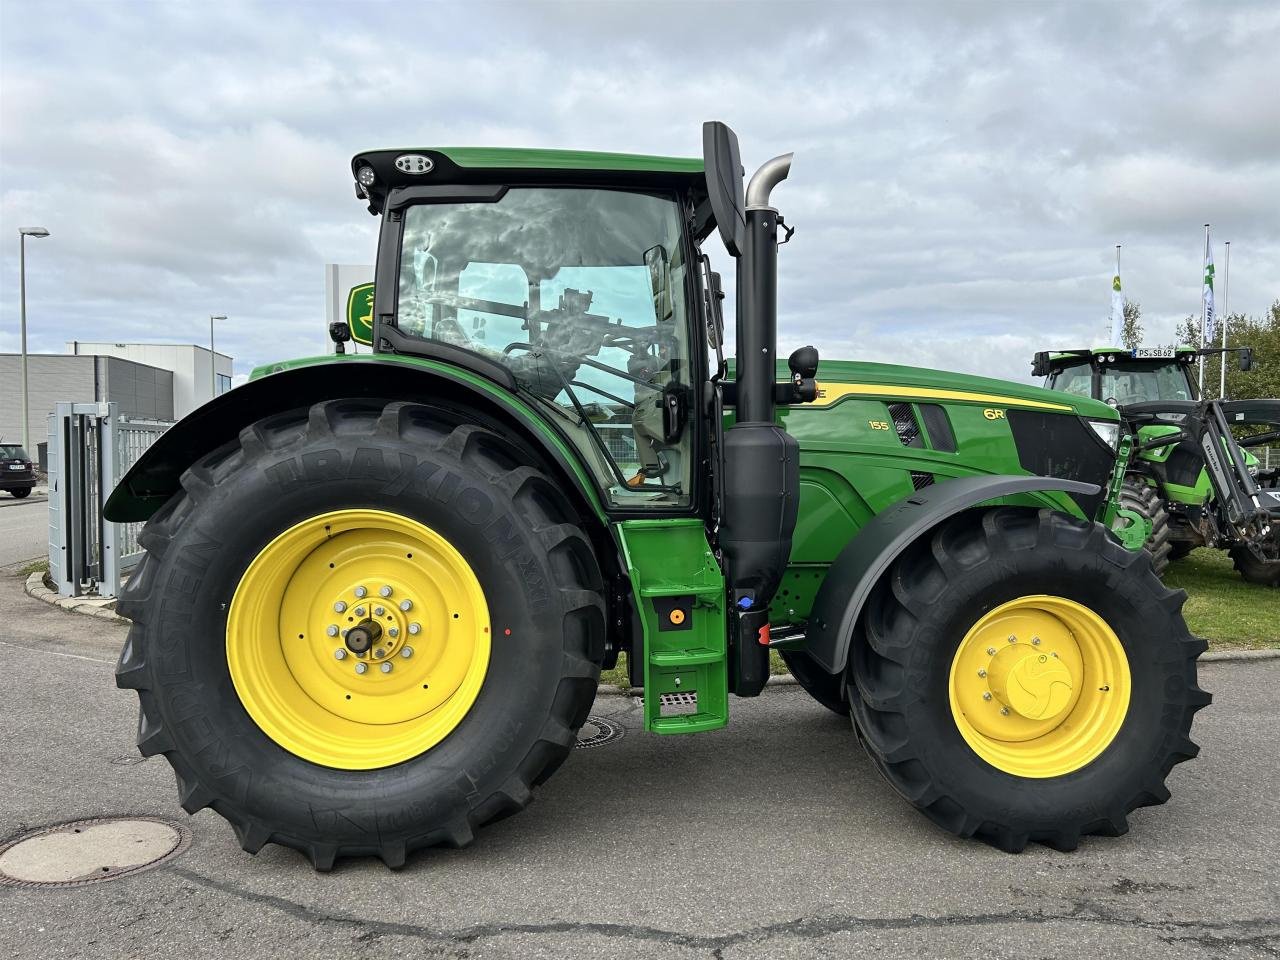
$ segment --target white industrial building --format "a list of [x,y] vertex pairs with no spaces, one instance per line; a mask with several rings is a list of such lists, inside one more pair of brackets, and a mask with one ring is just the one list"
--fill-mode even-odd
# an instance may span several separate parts
[[164,343],[122,343],[70,341],[66,344],[68,354],[114,357],[173,372],[173,401],[174,419],[180,419],[208,400],[231,389],[233,358],[221,353],[211,353],[208,347],[190,344]]
[[[48,418],[57,402],[115,402],[121,415],[139,419],[178,420],[215,396],[231,389],[233,357],[197,345],[170,343],[121,343],[70,341],[64,354],[27,354],[29,426],[32,458],[36,458],[48,432]],[[21,356],[17,354],[0,354],[0,438],[7,442],[22,442]]]

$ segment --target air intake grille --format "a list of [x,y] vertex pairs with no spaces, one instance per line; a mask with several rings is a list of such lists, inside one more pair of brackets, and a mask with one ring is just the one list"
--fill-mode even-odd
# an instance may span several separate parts
[[914,489],[917,491],[933,484],[934,480],[933,474],[924,472],[911,471],[911,477]]
[[935,404],[920,404],[920,411],[933,449],[944,452],[956,452],[957,448],[955,435],[946,412],[942,406]]
[[924,447],[920,427],[910,403],[894,403],[887,406],[900,440],[905,446],[914,447]]

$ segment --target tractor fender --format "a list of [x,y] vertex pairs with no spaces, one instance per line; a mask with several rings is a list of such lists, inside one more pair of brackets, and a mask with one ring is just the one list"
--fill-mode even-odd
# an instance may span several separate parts
[[911,494],[879,513],[856,534],[832,564],[816,596],[806,631],[805,649],[819,665],[832,674],[844,671],[856,622],[873,588],[899,555],[943,521],[970,508],[995,499],[1017,494],[1051,491],[1093,495],[1099,492],[1099,486],[1084,482],[1037,476],[988,476],[959,477],[942,481]]
[[569,447],[533,409],[512,392],[515,383],[498,382],[442,362],[384,355],[345,355],[297,361],[216,397],[176,423],[132,465],[105,503],[103,517],[114,522],[147,521],[180,487],[181,474],[204,455],[237,438],[243,428],[269,415],[332,399],[359,397],[426,402],[444,401],[522,442],[564,483],[562,490],[576,495],[585,516],[604,517],[596,489]]

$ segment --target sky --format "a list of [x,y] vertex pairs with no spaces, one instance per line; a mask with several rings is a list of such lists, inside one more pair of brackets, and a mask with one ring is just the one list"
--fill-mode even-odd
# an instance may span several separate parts
[[451,145],[537,146],[699,156],[703,120],[723,119],[737,130],[747,171],[778,153],[796,152],[791,178],[773,196],[796,233],[779,257],[780,352],[811,342],[830,358],[879,360],[1028,380],[1034,350],[1100,343],[1106,331],[1116,244],[1121,244],[1123,288],[1143,309],[1149,344],[1170,343],[1177,321],[1200,310],[1204,228],[1211,221],[1221,311],[1225,242],[1230,240],[1229,309],[1260,315],[1280,293],[1280,4],[1154,3],[584,3],[216,2],[0,0],[0,353],[18,350],[18,227],[45,226],[52,236],[26,244],[30,350],[60,353],[67,339],[207,342],[209,314],[222,314],[217,347],[234,355],[238,380],[259,363],[323,350],[325,262],[372,263],[377,222],[354,197],[348,159],[364,148]]

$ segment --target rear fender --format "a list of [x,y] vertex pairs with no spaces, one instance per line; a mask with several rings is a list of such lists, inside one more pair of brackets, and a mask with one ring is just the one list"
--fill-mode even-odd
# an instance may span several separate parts
[[104,518],[117,523],[148,520],[180,487],[180,476],[201,457],[236,438],[244,427],[272,414],[336,398],[361,397],[424,402],[442,402],[462,408],[526,445],[549,471],[563,481],[563,490],[576,496],[583,515],[605,519],[595,486],[565,442],[527,405],[505,385],[442,362],[389,356],[350,355],[294,362],[217,397],[178,422],[144,453],[118,484],[104,507]]
[[1098,494],[1098,485],[1056,478],[1017,476],[973,476],[942,481],[918,491],[882,511],[863,527],[836,558],[818,591],[807,626],[805,649],[829,674],[842,672],[846,664],[854,627],[873,588],[893,563],[911,544],[928,535],[941,522],[968,509],[999,498],[1032,492],[1057,491],[1088,495]]

